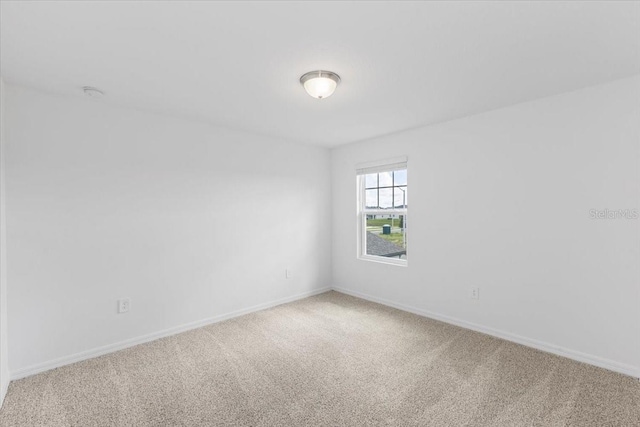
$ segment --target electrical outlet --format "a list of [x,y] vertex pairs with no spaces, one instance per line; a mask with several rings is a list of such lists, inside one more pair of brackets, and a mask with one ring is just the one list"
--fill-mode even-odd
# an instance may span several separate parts
[[472,299],[479,299],[479,287],[472,287],[470,290],[469,294],[469,298]]
[[292,278],[293,274],[291,269],[289,268],[288,267],[285,271],[285,277],[288,279]]
[[130,305],[131,303],[129,298],[118,299],[118,312],[119,314],[126,313],[130,311]]

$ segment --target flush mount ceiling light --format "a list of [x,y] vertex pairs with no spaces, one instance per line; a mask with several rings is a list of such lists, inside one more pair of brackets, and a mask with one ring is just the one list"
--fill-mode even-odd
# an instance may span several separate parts
[[85,85],[82,89],[84,93],[87,97],[98,98],[104,97],[104,93],[100,90],[94,87],[86,86]]
[[326,98],[332,95],[341,79],[336,73],[329,71],[318,70],[306,73],[300,77],[300,81],[309,95],[315,98],[320,99]]

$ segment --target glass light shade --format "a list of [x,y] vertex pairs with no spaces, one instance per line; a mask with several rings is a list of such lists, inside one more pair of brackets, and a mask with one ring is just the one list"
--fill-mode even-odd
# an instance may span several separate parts
[[313,71],[303,75],[300,80],[308,94],[313,97],[319,99],[327,98],[333,94],[337,86],[340,81],[340,77],[335,73],[327,71]]

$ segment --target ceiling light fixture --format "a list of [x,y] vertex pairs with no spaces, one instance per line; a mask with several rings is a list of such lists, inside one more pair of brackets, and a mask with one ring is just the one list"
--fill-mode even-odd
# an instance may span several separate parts
[[341,79],[336,73],[329,71],[318,70],[306,73],[300,77],[300,82],[304,87],[307,93],[311,96],[318,99],[326,98],[332,95]]
[[84,94],[88,97],[96,98],[100,98],[104,96],[104,93],[100,90],[94,87],[86,86],[82,87]]

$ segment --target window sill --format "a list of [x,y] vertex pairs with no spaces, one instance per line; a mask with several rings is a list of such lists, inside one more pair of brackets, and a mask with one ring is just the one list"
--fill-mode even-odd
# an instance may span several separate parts
[[361,260],[371,262],[396,266],[403,267],[408,267],[408,260],[406,259],[389,258],[377,256],[367,255],[360,255],[357,260]]

